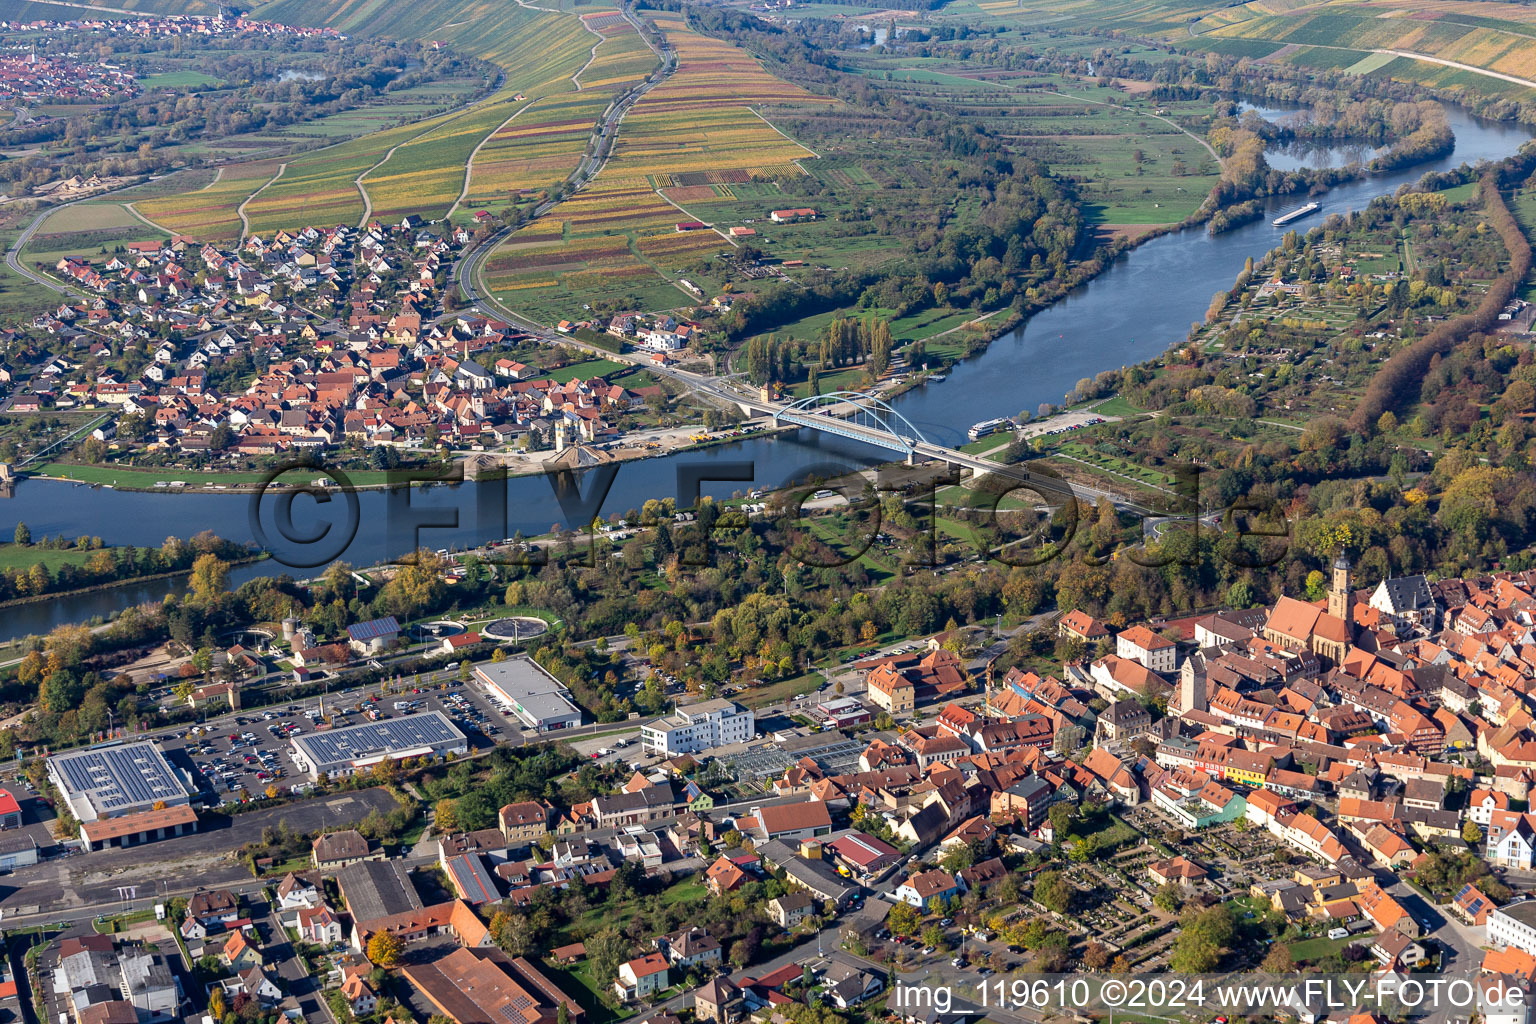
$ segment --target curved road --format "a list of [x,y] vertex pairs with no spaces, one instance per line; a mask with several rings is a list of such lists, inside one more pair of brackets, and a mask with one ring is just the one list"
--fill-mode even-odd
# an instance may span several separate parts
[[[628,7],[621,9],[625,18],[662,62],[641,84],[608,107],[598,128],[596,143],[583,156],[578,166],[566,180],[569,187],[567,194],[579,191],[597,175],[606,163],[623,118],[640,98],[671,75],[676,68],[676,55],[669,45],[656,46],[644,35],[641,23]],[[508,309],[480,291],[480,272],[486,257],[515,229],[503,228],[466,251],[450,272],[450,284],[456,283],[471,307],[487,316],[512,320],[543,339],[576,345],[581,343],[554,334]],[[561,199],[551,198],[538,205],[533,211],[530,221],[544,215],[557,206]]]
[[5,254],[5,263],[15,272],[27,279],[60,294],[83,300],[82,294],[49,278],[42,276],[23,265],[19,258],[20,253],[38,227],[51,214],[73,203],[66,203],[41,209],[36,216],[19,234]]

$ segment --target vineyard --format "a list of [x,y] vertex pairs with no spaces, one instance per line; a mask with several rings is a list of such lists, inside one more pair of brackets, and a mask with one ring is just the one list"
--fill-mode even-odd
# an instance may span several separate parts
[[690,31],[679,14],[659,13],[652,18],[678,51],[678,69],[672,78],[640,99],[629,115],[614,149],[613,163],[625,175],[643,174],[669,178],[663,184],[705,184],[681,179],[691,174],[718,175],[720,181],[743,180],[742,175],[774,176],[797,172],[792,161],[815,154],[784,136],[751,109],[763,104],[798,104],[827,102],[765,72],[751,55],[730,44]]
[[[581,71],[576,79],[582,90],[592,90],[611,94],[620,89],[643,80],[656,66],[657,58],[645,41],[622,16],[615,15],[587,16],[582,19],[588,30],[601,34],[602,40],[590,65]],[[616,24],[611,18],[619,18]]]
[[[656,60],[629,24],[508,5],[466,4],[461,0],[433,0],[412,4],[301,4],[278,0],[264,8],[263,16],[301,24],[328,24],[350,33],[442,40],[501,65],[505,74],[501,87],[492,95],[464,109],[384,130],[290,157],[282,174],[272,182],[278,163],[270,159],[226,166],[219,180],[207,189],[144,201],[141,212],[171,230],[223,240],[240,237],[238,209],[244,202],[251,231],[263,233],[313,224],[359,223],[366,211],[387,222],[412,213],[436,220],[454,209],[460,197],[477,206],[515,201],[520,194],[554,186],[578,165],[597,118],[623,83],[644,78]],[[585,67],[587,77],[580,92],[573,77]]]
[[136,202],[135,207],[142,215],[172,231],[199,239],[226,242],[237,240],[241,234],[241,224],[238,214],[239,205],[276,175],[281,163],[274,160],[224,167],[216,180],[204,188],[186,193],[155,197]]
[[[585,26],[584,43],[574,64],[533,92],[539,93],[516,118],[504,124],[487,139],[473,160],[467,203],[478,208],[558,185],[579,163],[600,118],[617,95],[646,78],[658,61],[642,38],[614,11],[570,19],[572,25]],[[587,60],[594,32],[597,39],[595,51]]]
[[1377,50],[1394,50],[1452,61],[1502,74],[1536,80],[1536,10],[1529,6],[1480,0],[1259,0],[1233,6],[1209,0],[1192,3],[1176,0],[979,0],[976,7],[984,14],[1002,21],[1037,25],[1043,18],[1062,28],[1078,27],[1161,39],[1180,48],[1194,47],[1230,56],[1277,60],[1305,67],[1350,69],[1353,74],[1369,74],[1484,95],[1531,94],[1525,87],[1481,74],[1410,59],[1355,70],[1352,66]]
[[[671,284],[684,274],[702,287],[711,285],[704,261],[735,244],[710,229],[678,231],[676,225],[694,218],[673,203],[731,198],[730,184],[765,178],[799,177],[803,172],[795,161],[816,155],[778,131],[754,110],[757,105],[820,104],[829,102],[768,74],[751,55],[732,45],[691,31],[680,14],[647,12],[678,54],[677,71],[637,101],[625,118],[608,162],[594,182],[509,239],[485,266],[486,284],[521,312],[547,320],[562,318],[589,303],[619,307],[668,308],[688,301],[688,294]],[[603,72],[602,57],[611,43],[640,38],[596,13],[586,20],[606,35],[597,60],[580,77],[584,85]],[[520,121],[508,127],[508,134],[531,129]],[[621,48],[608,51],[618,66]]]
[[570,87],[570,77],[586,59],[594,38],[578,18],[530,11],[515,40],[516,63],[507,68],[507,82],[494,98],[401,145],[390,157],[363,177],[363,183],[377,215],[387,221],[412,212],[433,220],[445,216],[463,191],[472,155],[488,137],[551,90]]

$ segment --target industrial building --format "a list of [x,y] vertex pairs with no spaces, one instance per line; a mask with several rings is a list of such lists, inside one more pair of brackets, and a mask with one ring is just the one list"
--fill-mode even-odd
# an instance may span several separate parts
[[490,662],[476,666],[476,674],[491,699],[508,707],[527,728],[543,733],[572,728],[581,724],[582,712],[571,700],[568,689],[529,657],[519,656],[500,662]]
[[469,748],[466,736],[440,710],[348,726],[318,733],[301,733],[292,739],[292,755],[298,767],[316,779],[322,774],[333,777],[350,775],[384,761],[427,756],[438,758],[450,753],[463,755]]
[[47,768],[50,779],[77,819],[84,823],[190,804],[191,792],[157,746],[148,740],[56,754],[48,759]]

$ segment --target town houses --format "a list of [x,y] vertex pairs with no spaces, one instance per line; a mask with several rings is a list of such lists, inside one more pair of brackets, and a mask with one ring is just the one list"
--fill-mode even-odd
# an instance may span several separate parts
[[248,18],[240,14],[226,15],[222,9],[216,16],[147,14],[130,18],[98,18],[85,16],[65,20],[37,19],[0,20],[0,32],[39,32],[86,31],[114,36],[145,38],[205,37],[211,38],[247,36],[308,38],[345,41],[348,37],[331,27],[293,25]]
[[133,75],[113,65],[43,57],[32,51],[24,56],[0,55],[0,100],[29,103],[55,101],[106,101],[130,98],[140,91]]
[[[519,443],[534,449],[610,441],[661,392],[642,385],[633,389],[597,376],[556,381],[505,353],[538,349],[533,338],[505,323],[478,315],[434,316],[451,262],[471,237],[463,228],[440,235],[419,227],[375,222],[361,229],[342,226],[250,236],[235,249],[180,237],[126,245],[121,253],[92,261],[64,256],[50,270],[88,295],[36,318],[31,327],[58,356],[45,362],[17,398],[44,408],[111,408],[120,416],[102,435],[110,450],[161,452],[166,462],[213,462],[342,447],[413,449],[444,443],[460,448],[502,448]],[[669,320],[654,329],[685,330]]]
[[[330,985],[354,1007],[380,996],[366,964],[374,936],[386,933],[414,949],[404,979],[435,1006],[463,1009],[484,993],[523,991],[527,1024],[548,1024],[565,997],[538,961],[501,951],[509,921],[525,922],[557,902],[611,908],[683,884],[711,905],[740,902],[746,928],[700,911],[612,939],[601,987],[616,1003],[691,998],[696,1017],[733,1020],[776,1001],[808,964],[850,1005],[877,995],[880,958],[893,929],[957,942],[954,918],[977,911],[963,955],[1003,960],[1038,912],[1018,913],[1025,884],[1043,905],[1048,871],[1080,877],[1102,862],[1090,837],[1112,830],[1138,870],[1115,875],[1128,895],[1160,919],[1159,943],[1177,946],[1179,917],[1163,905],[1189,901],[1206,910],[1237,885],[1301,933],[1354,941],[1378,963],[1417,966],[1444,938],[1397,883],[1406,876],[1433,886],[1438,864],[1475,862],[1489,872],[1439,890],[1458,921],[1484,929],[1497,970],[1536,956],[1536,911],[1514,902],[1497,872],[1536,872],[1536,815],[1527,810],[1536,758],[1536,721],[1527,694],[1536,675],[1536,571],[1353,589],[1351,564],[1342,556],[1321,599],[1129,624],[1084,618],[1045,629],[1062,661],[998,662],[1007,649],[980,643],[982,630],[957,628],[830,670],[843,683],[864,679],[803,722],[720,698],[684,705],[658,723],[611,723],[641,740],[629,754],[609,734],[570,741],[596,760],[622,758],[594,772],[590,794],[521,792],[485,827],[433,836],[445,891],[415,892],[399,851],[346,828],[313,838],[312,873],[273,875],[281,920],[315,944],[350,946],[354,960]],[[202,890],[189,899],[181,936],[222,958],[228,987],[266,994],[279,956],[228,890]],[[764,921],[781,931],[774,956],[835,924],[847,943],[825,964],[805,947],[790,966],[767,969],[740,937]],[[349,626],[351,643],[386,658],[400,625],[388,616]],[[1145,674],[1146,693],[1130,694],[1092,670],[1111,656]],[[586,956],[581,935],[562,932],[552,954],[562,966]],[[433,329],[400,313],[377,322],[379,336]],[[688,743],[660,743],[652,733],[692,722]],[[723,810],[715,801],[730,792],[755,794]],[[1083,928],[1115,927],[1088,912]],[[699,726],[718,712],[732,728]],[[530,742],[508,757],[538,756]]]

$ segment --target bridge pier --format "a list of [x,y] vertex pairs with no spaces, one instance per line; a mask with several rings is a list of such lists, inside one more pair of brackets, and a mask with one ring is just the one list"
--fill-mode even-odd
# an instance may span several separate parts
[[973,467],[958,463],[950,463],[950,466],[954,469],[961,478],[969,471],[970,477],[969,483],[973,486],[980,483],[992,474],[990,472]]

